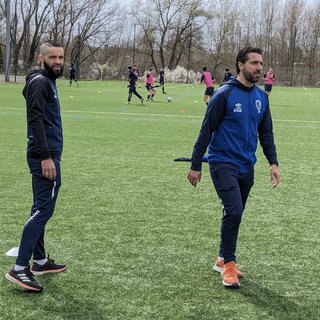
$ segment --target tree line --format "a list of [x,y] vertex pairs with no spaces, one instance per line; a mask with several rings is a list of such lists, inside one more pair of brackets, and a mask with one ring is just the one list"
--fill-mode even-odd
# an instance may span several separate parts
[[[178,66],[196,72],[206,65],[214,74],[221,75],[225,67],[235,71],[234,61],[239,48],[246,46],[257,46],[263,49],[265,66],[274,66],[277,79],[280,83],[288,85],[316,85],[320,79],[320,56],[319,52],[320,38],[320,0],[309,3],[304,0],[173,0],[137,0],[128,5],[116,0],[18,0],[11,2],[10,15],[11,69],[22,75],[36,64],[36,55],[41,41],[49,39],[57,41],[64,46],[67,63],[75,63],[80,78],[118,79],[125,77],[127,66],[134,63],[138,64],[142,72],[152,66],[158,71],[161,67],[174,71]],[[6,8],[7,0],[0,0],[0,72],[4,71],[6,26]]]

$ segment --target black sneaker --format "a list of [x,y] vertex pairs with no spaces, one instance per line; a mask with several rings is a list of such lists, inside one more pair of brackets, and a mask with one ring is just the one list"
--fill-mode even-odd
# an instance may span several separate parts
[[62,264],[56,264],[53,260],[49,258],[49,254],[48,256],[48,261],[43,265],[39,265],[38,263],[34,262],[32,266],[31,270],[34,275],[43,275],[49,273],[57,273],[65,271],[66,267],[66,265]]
[[44,288],[34,279],[33,275],[30,271],[30,267],[29,266],[24,269],[20,271],[16,271],[13,269],[5,275],[6,279],[7,279],[12,282],[15,283],[24,288],[31,291],[41,292]]

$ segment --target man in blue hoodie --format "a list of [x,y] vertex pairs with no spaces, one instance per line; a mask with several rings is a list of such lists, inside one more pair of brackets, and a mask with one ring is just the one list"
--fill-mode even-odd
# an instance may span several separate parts
[[[63,140],[60,107],[55,80],[63,73],[64,59],[64,50],[60,44],[53,42],[47,42],[41,45],[38,58],[40,67],[27,76],[26,84],[23,90],[23,94],[26,100],[27,112],[27,134],[28,138],[27,153],[27,160],[32,178],[33,202],[30,216],[23,229],[17,260],[11,271],[5,275],[8,280],[28,290],[41,292],[44,288],[35,280],[34,275],[42,275],[48,273],[55,273],[64,271],[67,267],[62,264],[57,264],[45,254],[44,237],[46,224],[53,214],[61,182],[60,163],[63,146]],[[29,263],[33,256],[33,264],[30,271]]]
[[187,176],[190,183],[195,187],[201,179],[201,168],[202,158],[208,147],[208,160],[212,181],[222,205],[223,217],[222,215],[220,249],[219,254],[213,269],[221,273],[223,278],[223,285],[230,287],[240,287],[239,279],[242,275],[236,264],[236,247],[239,228],[243,211],[251,188],[254,182],[254,165],[256,161],[256,152],[258,140],[269,163],[272,186],[276,187],[280,182],[280,176],[273,134],[272,120],[269,107],[269,101],[266,93],[254,84],[260,80],[263,61],[261,48],[246,47],[239,51],[236,60],[237,78],[232,78],[223,86],[219,88],[211,99],[205,115],[199,135],[193,150],[191,166]]

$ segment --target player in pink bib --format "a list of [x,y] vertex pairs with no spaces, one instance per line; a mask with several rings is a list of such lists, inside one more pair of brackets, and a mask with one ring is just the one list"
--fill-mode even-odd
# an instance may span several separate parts
[[150,68],[149,71],[146,76],[145,82],[145,86],[148,92],[147,101],[153,101],[154,96],[156,92],[156,91],[153,85],[154,83],[154,77],[153,68]]
[[204,102],[205,102],[207,106],[210,99],[213,94],[214,90],[214,79],[212,75],[208,70],[207,72],[207,67],[203,67],[203,73],[201,77],[200,83],[204,82],[206,86],[206,88],[204,94]]
[[268,72],[264,75],[264,88],[268,96],[271,94],[272,87],[275,82],[275,76],[274,72],[273,67],[270,67]]

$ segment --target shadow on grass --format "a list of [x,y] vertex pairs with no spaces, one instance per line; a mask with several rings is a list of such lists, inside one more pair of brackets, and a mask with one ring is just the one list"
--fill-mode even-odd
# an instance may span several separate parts
[[298,320],[300,319],[319,320],[320,311],[318,306],[313,308],[308,307],[303,305],[303,301],[299,304],[293,301],[289,298],[280,294],[263,287],[256,283],[249,280],[250,279],[245,278],[242,282],[241,288],[238,291],[241,295],[251,303],[261,310],[263,310],[275,319],[293,319]]
[[[0,314],[0,319],[8,319],[13,319],[12,315],[16,314],[20,315],[14,319],[31,319],[27,315],[31,312],[37,312],[39,319],[63,319],[104,320],[108,318],[101,306],[88,294],[82,289],[86,286],[91,286],[87,283],[70,283],[70,279],[65,276],[66,285],[64,287],[62,283],[56,284],[54,279],[63,275],[56,274],[52,274],[39,277],[37,279],[45,289],[41,292],[27,291],[16,285],[9,288],[8,293],[10,297],[16,307],[3,313],[4,318]],[[92,288],[88,288],[88,292],[92,292]]]
[[63,319],[83,319],[105,320],[107,316],[97,301],[96,301],[90,295],[92,288],[88,288],[88,292],[87,296],[83,288],[91,285],[88,283],[70,283],[69,277],[65,277],[68,282],[65,289],[60,283],[59,285],[52,281],[54,277],[59,275],[47,275],[42,282],[46,291],[44,292],[51,297],[45,302],[51,301],[44,306],[47,311],[53,318],[57,317]]

